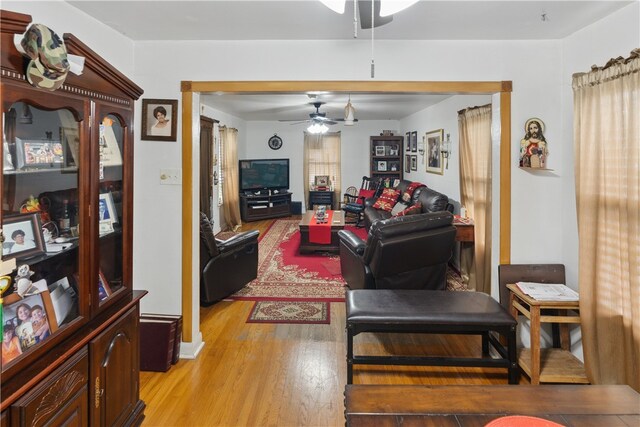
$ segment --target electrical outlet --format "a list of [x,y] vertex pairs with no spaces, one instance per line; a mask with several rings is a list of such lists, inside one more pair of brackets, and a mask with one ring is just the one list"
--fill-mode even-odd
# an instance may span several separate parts
[[182,185],[182,178],[181,169],[160,169],[160,185]]

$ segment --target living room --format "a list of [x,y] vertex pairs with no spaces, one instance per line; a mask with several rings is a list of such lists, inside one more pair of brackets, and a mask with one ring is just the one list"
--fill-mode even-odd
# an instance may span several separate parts
[[[185,108],[179,82],[242,81],[460,81],[511,81],[511,161],[515,164],[525,121],[531,117],[544,117],[551,152],[550,165],[557,173],[551,177],[526,173],[512,165],[511,172],[511,217],[510,262],[515,263],[563,263],[567,268],[567,282],[577,288],[579,273],[577,222],[574,185],[572,73],[588,71],[593,64],[603,65],[609,58],[628,55],[639,43],[638,2],[631,2],[616,10],[573,29],[561,37],[547,38],[475,40],[459,39],[402,40],[380,39],[375,42],[376,79],[370,78],[371,44],[363,32],[361,39],[333,40],[215,39],[195,41],[176,39],[138,39],[124,35],[65,2],[3,2],[3,9],[32,14],[34,22],[43,22],[60,33],[70,32],[80,38],[144,89],[144,98],[177,99],[180,109]],[[141,302],[141,312],[184,313],[183,297],[190,297],[190,340],[183,344],[184,358],[196,358],[200,348],[222,344],[207,341],[204,327],[200,323],[197,267],[192,270],[192,295],[184,295],[180,285],[184,280],[181,245],[182,237],[183,211],[182,186],[164,186],[159,183],[159,170],[182,169],[183,119],[179,117],[177,142],[141,141],[138,131],[141,127],[140,101],[136,101],[135,121],[135,162],[133,280],[135,288],[150,292]],[[196,89],[190,109],[197,115],[204,104],[204,113],[239,129],[239,158],[287,157],[291,159],[294,200],[303,200],[300,156],[302,139],[301,130],[287,124],[261,123],[243,123],[202,102]],[[358,155],[368,142],[368,136],[378,134],[384,129],[425,132],[437,128],[451,129],[452,138],[457,131],[454,115],[445,123],[425,123],[419,119],[374,124],[358,123],[358,137],[348,142],[348,132],[343,128],[344,166],[342,186],[357,185],[368,170],[367,158]],[[409,173],[409,177],[422,180],[454,198],[458,189],[450,178],[455,177],[455,162],[441,175]],[[277,153],[270,150],[265,142],[275,133],[283,137],[284,145]],[[497,262],[493,262],[492,277],[497,278]],[[193,239],[194,254],[197,249],[197,239]],[[536,23],[545,24],[536,15]],[[193,209],[194,224],[197,212]]]

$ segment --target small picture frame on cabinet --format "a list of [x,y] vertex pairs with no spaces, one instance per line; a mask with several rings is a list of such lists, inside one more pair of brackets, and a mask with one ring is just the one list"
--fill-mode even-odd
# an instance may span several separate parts
[[98,285],[99,301],[103,301],[109,297],[112,293],[107,280],[103,273],[100,269],[98,276]]
[[[26,296],[22,299],[16,292],[4,298],[4,303],[2,308],[3,322],[3,337],[9,340],[14,345],[19,347],[21,353],[25,353],[51,336],[58,328],[54,310],[48,290],[43,290],[38,293]],[[15,354],[8,359],[3,351],[2,364],[3,368],[19,355]],[[7,337],[11,330],[11,338]]]
[[2,260],[6,260],[14,258],[20,260],[45,253],[45,246],[40,217],[40,212],[33,212],[35,213],[22,214],[3,217],[3,233],[6,239],[2,244]]
[[25,140],[16,137],[16,163],[17,169],[45,169],[62,168],[65,163],[64,152],[62,143],[58,140],[52,140],[48,139],[40,140]]
[[385,146],[380,145],[375,147],[375,155],[378,156],[385,156]]
[[379,171],[383,171],[383,172],[387,171],[387,161],[378,161],[377,164],[377,170]]
[[177,141],[177,113],[178,101],[170,99],[142,99],[142,113],[141,140],[168,141]]
[[118,223],[118,214],[115,207],[113,196],[111,192],[99,194],[98,214],[98,218],[100,222],[105,221],[109,221],[112,223]]

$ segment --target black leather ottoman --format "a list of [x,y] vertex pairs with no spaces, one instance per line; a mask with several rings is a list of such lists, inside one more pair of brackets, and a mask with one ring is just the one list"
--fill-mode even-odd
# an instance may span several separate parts
[[[507,367],[509,384],[518,384],[519,374],[516,355],[516,321],[505,308],[487,294],[476,292],[458,292],[431,290],[406,290],[360,289],[346,291],[347,361],[347,384],[353,384],[353,365],[359,364],[382,365],[413,365],[483,367]],[[353,354],[353,336],[365,332],[459,334],[482,335],[482,358],[463,357],[367,356]],[[489,357],[489,343],[499,352],[500,358]],[[507,343],[506,347],[490,332],[494,332],[504,337]]]

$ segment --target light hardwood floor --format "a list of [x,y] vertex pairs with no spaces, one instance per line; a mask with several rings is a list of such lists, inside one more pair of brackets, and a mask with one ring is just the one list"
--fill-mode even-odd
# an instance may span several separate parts
[[[141,372],[141,397],[147,405],[144,426],[344,426],[344,389],[346,382],[345,303],[331,303],[331,325],[249,324],[245,322],[254,303],[249,301],[223,301],[201,310],[201,328],[205,345],[197,360],[181,360],[166,373]],[[505,369],[425,367],[358,366],[354,373],[354,384],[507,384]],[[412,354],[480,356],[480,337],[401,334],[362,334],[355,338],[355,351],[371,354]],[[271,220],[245,224],[244,229],[266,230]]]

